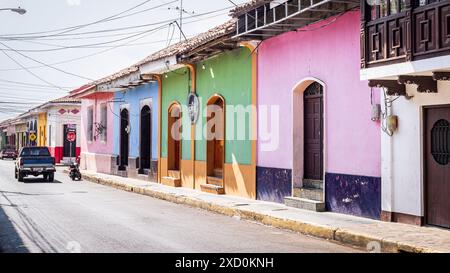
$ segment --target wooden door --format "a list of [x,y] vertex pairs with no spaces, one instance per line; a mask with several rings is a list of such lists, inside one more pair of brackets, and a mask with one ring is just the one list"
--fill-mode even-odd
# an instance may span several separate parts
[[224,100],[218,96],[211,99],[208,104],[208,123],[212,124],[211,131],[212,136],[209,136],[207,143],[207,170],[208,176],[219,178],[223,178],[223,174],[225,155],[225,107]]
[[181,107],[178,105],[172,105],[168,113],[168,170],[173,171],[181,171],[181,157],[182,151],[181,142],[182,138],[181,117],[182,119],[181,112]]
[[318,83],[314,83],[308,87],[304,94],[304,179],[323,180],[323,125],[323,87]]
[[427,224],[446,228],[450,228],[450,106],[441,107],[427,108],[425,111],[425,157],[426,175],[425,173],[426,183],[425,197],[426,203],[426,220]]
[[152,114],[151,110],[149,106],[144,106],[141,111],[140,140],[140,170],[146,170],[150,169],[151,165],[152,153],[152,146],[151,144],[152,140],[151,136],[152,136],[151,120]]
[[120,169],[123,170],[127,165],[128,167],[129,147],[129,113],[127,109],[123,109],[121,112],[120,127],[121,131],[120,132]]

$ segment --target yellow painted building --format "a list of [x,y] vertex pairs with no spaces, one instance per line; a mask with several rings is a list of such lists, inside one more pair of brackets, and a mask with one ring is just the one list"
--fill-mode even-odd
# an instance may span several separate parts
[[38,117],[38,132],[37,145],[40,146],[47,146],[47,134],[46,130],[47,126],[47,112],[43,112],[45,113],[40,113]]

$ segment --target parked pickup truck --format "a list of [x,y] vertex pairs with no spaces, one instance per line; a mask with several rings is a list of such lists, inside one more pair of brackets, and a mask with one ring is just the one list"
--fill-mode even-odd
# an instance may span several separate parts
[[23,182],[25,177],[30,176],[38,177],[38,176],[42,175],[45,181],[54,182],[54,173],[56,172],[55,163],[55,159],[51,155],[47,147],[25,147],[20,150],[18,160],[17,158],[15,169],[15,177],[19,182]]

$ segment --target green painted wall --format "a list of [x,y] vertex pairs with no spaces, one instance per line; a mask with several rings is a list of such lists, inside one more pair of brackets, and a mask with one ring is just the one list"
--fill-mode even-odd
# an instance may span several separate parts
[[[168,127],[168,110],[171,104],[175,101],[179,102],[182,107],[186,106],[187,97],[189,93],[190,86],[189,81],[190,76],[187,68],[182,68],[164,75],[162,83],[163,84],[162,93],[162,130],[161,135],[162,139],[161,156],[167,158]],[[186,114],[183,113],[182,119],[183,121],[183,125],[182,158],[184,160],[191,160],[191,144],[190,140],[191,132],[191,128],[189,118]]]
[[[225,98],[226,111],[226,124],[225,163],[232,163],[234,158],[239,164],[250,165],[252,161],[251,125],[251,118],[249,113],[240,118],[233,123],[230,116],[234,113],[229,106],[236,106],[240,105],[245,108],[252,105],[252,64],[251,51],[246,48],[240,48],[233,51],[227,52],[197,64],[197,94],[201,100],[202,110],[202,114],[196,127],[196,160],[201,161],[206,161],[206,142],[205,138],[206,126],[206,105],[208,101],[213,95],[218,94]],[[246,133],[243,138],[236,138],[243,132],[237,132],[238,122],[245,122]],[[236,118],[239,115],[235,114]]]

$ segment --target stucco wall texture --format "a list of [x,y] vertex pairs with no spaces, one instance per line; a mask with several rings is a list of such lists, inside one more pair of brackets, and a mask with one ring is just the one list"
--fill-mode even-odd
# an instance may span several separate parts
[[131,129],[129,141],[130,141],[129,146],[130,147],[129,156],[136,158],[140,156],[140,125],[141,101],[148,99],[152,99],[151,103],[152,117],[152,159],[157,159],[158,131],[158,83],[152,83],[132,89],[129,89],[124,92],[116,92],[114,97],[115,101],[114,106],[114,145],[113,154],[118,155],[120,147],[120,105],[129,105],[129,115]]
[[[292,105],[294,88],[306,78],[316,78],[325,84],[325,143],[326,172],[381,177],[380,158],[381,151],[380,142],[380,124],[371,120],[371,93],[366,81],[360,81],[359,76],[360,64],[359,48],[360,38],[359,34],[360,20],[358,11],[352,11],[345,14],[326,26],[320,27],[334,19],[311,26],[309,31],[290,32],[265,41],[259,48],[258,59],[258,108],[272,104],[279,106],[279,132],[274,136],[280,139],[278,147],[272,151],[262,151],[262,145],[264,140],[258,139],[258,166],[287,169],[293,169],[293,109]],[[259,124],[259,135],[264,121],[260,109]],[[380,101],[377,93],[375,100]]]

